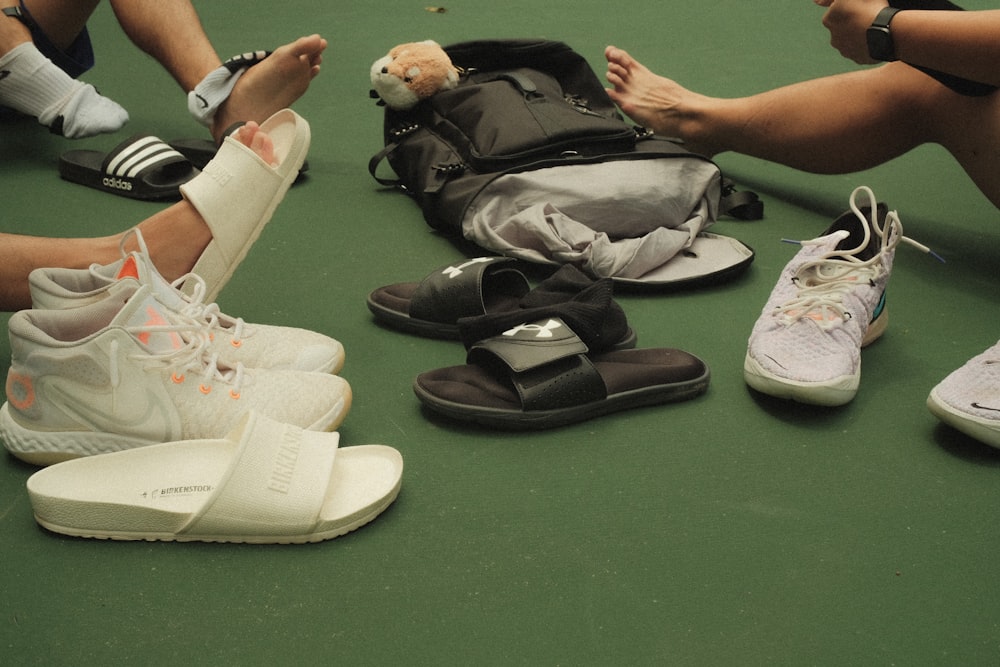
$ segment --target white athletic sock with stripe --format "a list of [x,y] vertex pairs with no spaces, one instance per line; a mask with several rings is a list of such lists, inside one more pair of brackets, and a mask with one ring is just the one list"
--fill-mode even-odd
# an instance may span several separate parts
[[129,119],[128,113],[115,102],[98,94],[94,87],[72,78],[47,58],[30,41],[19,45],[0,58],[0,104],[37,118],[41,124],[68,138],[80,138],[118,131]]

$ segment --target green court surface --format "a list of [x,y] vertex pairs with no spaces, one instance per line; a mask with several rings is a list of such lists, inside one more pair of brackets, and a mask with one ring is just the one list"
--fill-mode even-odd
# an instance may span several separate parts
[[[222,310],[250,321],[313,328],[343,342],[355,406],[341,430],[343,445],[378,443],[396,446],[406,461],[402,491],[396,503],[372,524],[331,542],[302,546],[112,542],[61,537],[36,526],[24,485],[34,469],[5,454],[0,466],[0,662],[9,665],[186,664],[515,665],[996,665],[1000,660],[1000,531],[1000,453],[939,424],[924,405],[933,385],[999,337],[1000,216],[942,149],[928,145],[870,172],[839,176],[812,175],[730,154],[716,158],[725,173],[765,199],[766,218],[752,223],[723,219],[712,229],[752,246],[757,256],[747,273],[723,285],[673,293],[617,294],[642,347],[678,347],[703,357],[713,370],[708,394],[690,402],[630,411],[547,432],[506,433],[455,425],[422,411],[410,387],[417,373],[463,362],[461,344],[411,337],[373,324],[364,299],[376,286],[419,279],[436,267],[468,257],[469,250],[430,230],[412,200],[378,186],[367,173],[367,159],[381,148],[382,112],[369,97],[368,66],[397,43],[432,38],[444,44],[487,37],[542,37],[564,41],[583,54],[603,77],[604,45],[619,44],[656,70],[708,95],[737,96],[854,67],[829,47],[819,7],[799,0],[744,3],[449,0],[441,14],[418,2],[296,1],[196,4],[222,57],[320,32],[331,41],[321,74],[295,108],[312,126],[309,176],[293,188],[219,299]],[[841,213],[856,185],[867,185],[900,214],[906,233],[947,258],[945,265],[901,245],[889,291],[890,327],[865,353],[861,389],[853,403],[838,409],[812,408],[755,395],[741,378],[747,336],[793,247],[780,240],[813,238]],[[171,139],[205,132],[189,117],[183,93],[156,63],[132,47],[103,4],[90,24],[99,64],[84,78],[131,111],[131,122],[119,134],[72,142],[52,135],[29,119],[0,123],[0,171],[6,185],[0,231],[56,236],[111,235],[162,209],[60,181],[57,156],[70,148],[108,149],[135,132]],[[10,347],[0,336],[0,373],[9,367]]]

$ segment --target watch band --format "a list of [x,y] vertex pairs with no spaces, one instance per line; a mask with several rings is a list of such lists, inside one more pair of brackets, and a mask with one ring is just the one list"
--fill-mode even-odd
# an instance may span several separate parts
[[881,29],[888,29],[889,26],[894,16],[903,9],[891,6],[887,6],[878,13],[871,26]]

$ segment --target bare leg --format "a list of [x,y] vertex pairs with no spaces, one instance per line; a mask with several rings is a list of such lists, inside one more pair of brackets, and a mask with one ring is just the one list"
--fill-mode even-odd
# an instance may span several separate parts
[[691,92],[671,80],[656,75],[619,48],[609,47],[606,52],[611,97],[627,115],[661,134],[683,138],[692,150],[711,156],[729,150],[817,173],[849,173],[879,165],[926,142],[939,143],[952,153],[993,204],[1000,206],[1000,176],[990,164],[995,165],[1000,145],[1000,95],[976,99],[955,94],[922,73],[900,63],[809,81],[738,99],[711,98]]
[[[146,2],[139,0],[110,0],[116,16],[124,31],[137,46],[164,66],[185,92],[189,92],[211,72],[221,66],[221,61],[205,32],[194,8],[188,0],[172,0],[168,2]],[[248,70],[237,83],[228,101],[221,106],[210,130],[217,141],[226,129],[236,122],[254,121],[262,122],[278,110],[291,106],[308,88],[311,81],[318,73],[326,41],[318,35],[312,35],[275,49],[271,56]]]
[[[20,44],[31,41],[31,35],[27,28],[19,21],[3,18],[0,22],[0,56],[4,55],[12,49]],[[12,7],[18,5],[18,0],[0,0],[0,8]]]
[[207,74],[222,64],[203,29],[199,16],[189,0],[172,0],[168,2],[145,2],[141,0],[109,0],[115,15],[123,30],[133,43],[163,66],[186,92],[192,90]]
[[[33,269],[43,267],[86,268],[94,263],[107,264],[119,259],[122,234],[97,238],[57,239],[0,233],[0,310],[7,311],[29,308],[31,303],[27,277]],[[154,264],[166,279],[173,280],[189,272],[211,239],[211,234],[200,215],[187,201],[181,201],[141,222],[138,226],[142,232]],[[269,136],[259,132],[257,123],[249,123],[237,132],[236,138],[272,164],[275,160],[274,148]],[[127,249],[138,250],[137,246]]]

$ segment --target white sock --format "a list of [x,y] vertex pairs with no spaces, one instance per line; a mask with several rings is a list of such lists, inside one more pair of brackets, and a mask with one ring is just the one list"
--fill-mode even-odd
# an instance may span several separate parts
[[129,120],[128,113],[115,102],[98,94],[92,86],[72,78],[47,58],[30,41],[17,46],[0,59],[0,104],[32,116],[55,133],[71,138],[79,138],[117,131]]
[[197,121],[206,126],[210,126],[219,107],[227,100],[238,80],[247,69],[263,60],[270,55],[270,51],[256,51],[239,55],[229,59],[221,66],[207,75],[188,95],[188,108]]

